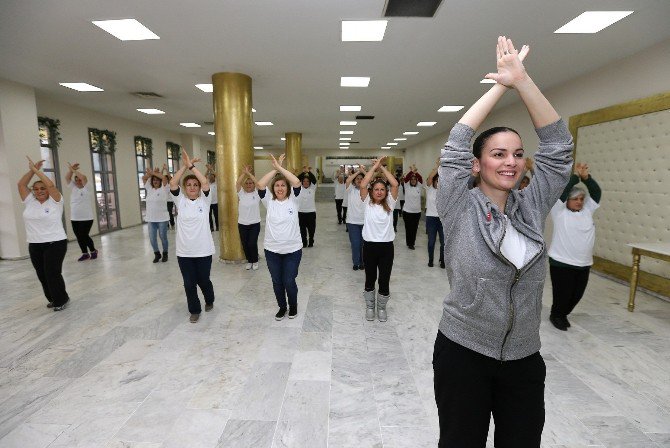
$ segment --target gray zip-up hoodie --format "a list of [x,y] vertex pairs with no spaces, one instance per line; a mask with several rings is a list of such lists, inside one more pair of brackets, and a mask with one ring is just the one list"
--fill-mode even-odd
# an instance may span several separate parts
[[[456,123],[442,152],[437,199],[437,208],[444,227],[446,268],[451,290],[444,302],[444,310],[438,329],[452,341],[486,356],[503,361],[519,359],[531,355],[540,349],[539,327],[545,271],[546,248],[543,237],[545,219],[567,184],[572,168],[572,137],[562,119],[554,123],[536,130],[540,143],[535,156],[535,174],[529,186],[520,191],[514,190],[510,192],[504,213],[477,188],[468,189],[468,180],[471,174],[473,156],[470,143],[475,131],[468,126]],[[500,248],[508,224],[528,238],[526,257],[522,268],[518,269],[502,255]]]

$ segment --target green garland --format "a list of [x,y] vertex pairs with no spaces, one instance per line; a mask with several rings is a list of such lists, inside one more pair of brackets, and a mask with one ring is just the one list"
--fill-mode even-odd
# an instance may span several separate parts
[[[114,153],[116,148],[116,132],[108,130],[102,130],[94,128],[89,128],[89,133],[93,133],[97,135],[100,148],[101,152],[105,152]],[[104,147],[102,144],[104,135],[108,143],[108,147]]]
[[38,117],[38,126],[45,126],[48,128],[53,145],[54,149],[56,149],[62,140],[59,130],[60,120],[56,119],[52,119],[47,117]]
[[145,156],[149,159],[153,158],[152,157],[152,140],[149,138],[144,137],[140,136],[136,136],[134,137],[135,145],[136,147],[138,141],[142,143],[145,150]]

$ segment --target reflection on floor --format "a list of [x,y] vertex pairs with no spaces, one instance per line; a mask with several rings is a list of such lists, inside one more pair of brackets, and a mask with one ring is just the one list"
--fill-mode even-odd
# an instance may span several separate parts
[[[176,258],[155,265],[144,227],[136,227],[95,238],[101,250],[99,260],[77,263],[77,244],[70,244],[64,273],[73,304],[59,314],[48,310],[30,261],[0,262],[0,283],[3,289],[0,319],[0,447],[162,447],[358,447],[436,447],[437,415],[433,399],[431,357],[443,297],[448,289],[444,269],[427,267],[426,236],[420,231],[416,251],[407,250],[400,222],[391,287],[388,323],[365,322],[362,297],[363,273],[352,271],[347,234],[336,222],[334,203],[319,203],[316,246],[304,251],[299,278],[299,316],[294,320],[274,321],[276,306],[265,264],[257,271],[245,271],[243,265],[214,263],[212,277],[217,297],[213,312],[203,313],[198,324],[190,324]],[[566,333],[555,330],[547,321],[551,284],[545,287],[541,349],[547,364],[546,413],[543,447],[669,447],[670,440],[670,304],[639,292],[636,313],[626,312],[627,287],[592,274],[585,298],[572,317],[572,328]]]

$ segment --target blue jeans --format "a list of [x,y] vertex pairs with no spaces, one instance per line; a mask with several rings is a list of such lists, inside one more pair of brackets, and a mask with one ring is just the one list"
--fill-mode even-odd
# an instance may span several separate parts
[[434,249],[436,241],[437,234],[439,234],[440,246],[439,261],[442,262],[444,261],[444,238],[443,227],[439,217],[430,216],[426,216],[426,230],[428,237],[428,249],[429,263],[433,262],[434,253]]
[[204,257],[178,257],[178,264],[182,274],[189,312],[192,314],[200,314],[201,310],[201,306],[197,291],[197,286],[199,286],[203,294],[206,304],[213,304],[214,300],[214,294],[213,285],[210,279],[212,256]]
[[346,224],[350,241],[352,253],[352,261],[354,266],[359,266],[363,265],[362,258],[362,248],[363,244],[362,233],[363,225],[346,223]]
[[266,262],[272,278],[273,288],[276,297],[277,303],[280,308],[286,309],[287,305],[287,296],[288,298],[288,305],[293,308],[297,307],[297,303],[298,287],[296,281],[298,270],[302,255],[302,248],[294,252],[286,254],[281,254],[265,250]]
[[159,234],[164,252],[168,252],[168,243],[167,232],[169,220],[162,222],[149,222],[149,227],[148,228],[150,241],[154,252],[160,252],[158,246],[156,232]]

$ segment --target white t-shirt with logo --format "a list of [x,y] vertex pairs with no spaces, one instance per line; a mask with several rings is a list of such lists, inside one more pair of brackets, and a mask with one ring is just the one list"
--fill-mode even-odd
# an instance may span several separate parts
[[167,210],[167,197],[170,193],[168,184],[154,189],[151,184],[151,177],[145,182],[146,198],[146,213],[145,220],[148,222],[162,222],[169,221],[169,214]]
[[364,225],[364,203],[360,196],[360,189],[356,188],[352,182],[347,189],[348,205],[346,222],[351,224]]
[[439,216],[437,212],[436,205],[436,199],[437,189],[430,185],[425,185],[426,195],[426,216],[438,217]]
[[280,254],[286,254],[295,252],[302,249],[302,241],[299,228],[298,209],[298,199],[295,195],[295,190],[290,186],[289,196],[284,201],[274,200],[271,193],[266,189],[265,195],[261,200],[267,209],[264,242],[264,248],[272,252]]
[[386,201],[391,211],[386,212],[381,204],[371,204],[370,194],[367,196],[364,202],[364,225],[362,235],[364,241],[373,242],[389,242],[394,240],[395,234],[393,227],[393,209],[397,201],[393,199],[390,193],[387,196]]
[[215,247],[209,225],[209,217],[211,190],[207,197],[202,190],[200,196],[194,200],[189,199],[180,189],[179,193],[175,200],[179,212],[176,218],[176,255],[179,257],[189,257],[193,258],[210,256],[215,253]]
[[339,200],[340,199],[344,199],[345,194],[346,190],[346,185],[344,181],[341,184],[336,178],[335,183],[335,199]]
[[555,260],[573,266],[584,267],[593,265],[593,249],[595,241],[595,225],[593,219],[593,213],[601,206],[590,197],[586,197],[581,211],[575,212],[569,210],[564,202],[558,200],[551,210],[551,215],[553,222],[553,232],[552,241],[547,255]]
[[209,183],[210,187],[210,192],[209,194],[211,198],[211,205],[217,205],[218,203],[217,182]]
[[69,185],[71,187],[70,206],[70,217],[71,221],[87,221],[95,219],[91,203],[92,196],[90,183],[86,183],[82,188],[78,188],[72,180]]
[[249,225],[259,223],[261,219],[260,216],[260,202],[261,200],[256,189],[248,193],[242,188],[238,192],[238,197],[239,201],[238,206],[238,224]]
[[312,212],[316,212],[315,202],[315,198],[317,186],[316,184],[311,184],[310,187],[306,188],[303,186],[301,186],[301,192],[298,197],[299,205],[299,212],[307,213]]
[[405,201],[403,211],[409,213],[421,213],[421,192],[423,187],[422,183],[417,182],[416,186],[412,186],[408,183],[405,183]]
[[63,208],[63,199],[62,194],[59,203],[50,196],[44,203],[40,203],[31,192],[23,201],[25,207],[23,213],[27,239],[27,243],[43,243],[63,240],[67,238],[62,222]]

